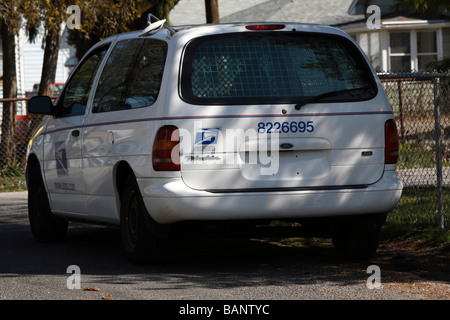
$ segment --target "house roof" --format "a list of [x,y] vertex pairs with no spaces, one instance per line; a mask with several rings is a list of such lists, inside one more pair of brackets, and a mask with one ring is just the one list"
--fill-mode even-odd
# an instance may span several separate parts
[[[381,16],[380,22],[381,24],[381,29],[391,29],[430,28],[438,26],[450,26],[450,21],[444,16],[440,16],[439,18],[430,20],[426,15],[417,13],[409,13],[389,13]],[[366,18],[358,20],[349,22],[337,25],[336,26],[346,31],[347,32],[363,30],[367,31],[367,22]]]
[[357,14],[365,14],[366,8],[368,1],[369,0],[353,0],[347,12],[350,14],[354,15]]
[[[352,15],[347,12],[353,0],[336,0],[332,1],[326,0],[249,0],[244,1],[240,0],[228,0],[219,2],[220,23],[241,22],[287,22],[310,23],[333,25],[341,24],[359,20],[365,17],[363,15]],[[195,24],[201,24],[206,22],[205,13],[204,0],[180,0],[170,14],[170,20],[172,25]]]
[[[420,15],[424,18],[425,14],[421,14],[410,12],[406,13],[401,11],[399,12],[397,7],[400,1],[398,0],[353,0],[350,5],[347,12],[351,15],[364,15],[369,5],[374,5],[378,6],[381,10],[382,16],[391,15],[393,14],[400,15],[415,16]],[[439,19],[449,19],[450,15],[442,12],[437,16],[428,16],[428,19],[438,20]]]

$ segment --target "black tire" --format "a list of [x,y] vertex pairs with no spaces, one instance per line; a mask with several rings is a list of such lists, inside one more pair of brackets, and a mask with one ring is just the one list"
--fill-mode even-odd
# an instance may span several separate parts
[[129,261],[134,264],[145,264],[158,262],[164,257],[167,244],[168,230],[168,226],[159,224],[151,218],[145,207],[139,188],[134,175],[129,175],[126,181],[121,194],[120,220],[123,245],[128,257]]
[[48,196],[42,177],[39,165],[35,164],[30,170],[28,190],[28,214],[31,231],[36,241],[41,242],[51,242],[60,241],[64,239],[67,233],[68,227],[68,221],[60,217],[53,215],[50,208]]
[[341,219],[336,223],[332,238],[333,243],[336,250],[341,257],[349,259],[362,260],[368,260],[376,253],[380,238],[382,227],[386,219],[386,214],[378,214],[374,215],[349,217]]

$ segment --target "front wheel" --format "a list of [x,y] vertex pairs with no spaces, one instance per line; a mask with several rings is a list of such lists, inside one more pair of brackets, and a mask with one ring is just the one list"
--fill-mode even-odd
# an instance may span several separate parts
[[51,213],[48,197],[39,166],[36,163],[30,170],[28,190],[28,213],[31,231],[36,241],[41,242],[50,242],[62,240],[65,238],[68,228],[68,220],[56,216]]
[[145,264],[158,261],[162,258],[165,252],[168,231],[168,227],[160,224],[151,218],[145,207],[139,188],[134,175],[130,175],[127,179],[122,192],[121,198],[120,221],[123,246],[131,263],[138,264]]
[[376,215],[359,216],[343,218],[336,223],[332,238],[333,244],[339,255],[346,258],[362,260],[366,260],[370,258],[375,254],[378,247],[382,227],[386,219],[386,214],[374,214]]

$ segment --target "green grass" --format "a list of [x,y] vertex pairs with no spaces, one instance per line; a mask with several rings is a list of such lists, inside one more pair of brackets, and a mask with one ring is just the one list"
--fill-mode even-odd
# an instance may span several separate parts
[[[396,208],[388,215],[388,221],[393,222],[413,223],[419,225],[438,225],[438,218],[437,189],[433,187],[410,187],[408,188],[404,188],[400,201]],[[445,217],[446,225],[450,225],[450,188],[443,188],[443,200],[444,206],[443,210]]]
[[[398,169],[425,168],[436,168],[435,154],[436,152],[435,148],[435,144],[427,143],[429,144],[410,143],[405,144],[400,144],[399,151],[399,156]],[[450,162],[445,161],[441,164],[445,167],[450,167]]]
[[23,166],[18,162],[13,163],[5,165],[0,170],[0,192],[11,192],[22,191],[26,190],[25,177],[25,170]]
[[400,224],[387,222],[384,226],[382,232],[382,240],[396,242],[405,242],[407,241],[420,243],[423,246],[430,246],[434,247],[439,246],[445,246],[448,251],[450,244],[450,233],[448,229],[443,229],[436,227],[417,226],[417,225],[405,223]]
[[0,192],[11,192],[26,191],[25,177],[21,176],[16,176],[14,177],[0,177]]

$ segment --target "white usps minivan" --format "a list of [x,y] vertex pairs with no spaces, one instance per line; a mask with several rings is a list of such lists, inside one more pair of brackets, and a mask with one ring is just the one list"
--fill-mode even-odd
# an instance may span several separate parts
[[142,31],[123,34],[105,39],[90,49],[73,72],[54,104],[49,97],[34,97],[28,102],[29,113],[47,115],[29,142],[26,176],[29,195],[29,217],[32,233],[38,241],[51,241],[63,239],[70,220],[119,225],[121,229],[124,247],[131,261],[136,263],[152,261],[160,256],[171,226],[187,221],[240,221],[244,223],[287,219],[309,225],[333,227],[331,235],[337,251],[348,257],[367,258],[375,253],[386,214],[396,207],[403,188],[395,172],[398,155],[398,137],[392,109],[378,78],[364,54],[345,32],[328,26],[289,23],[205,25],[167,28],[159,20]]

